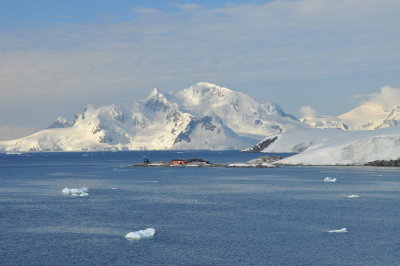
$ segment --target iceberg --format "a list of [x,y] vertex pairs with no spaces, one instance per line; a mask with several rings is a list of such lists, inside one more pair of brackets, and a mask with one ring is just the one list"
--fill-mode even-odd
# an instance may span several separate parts
[[146,228],[148,229],[136,231],[127,233],[125,236],[125,238],[129,240],[133,240],[148,239],[153,237],[155,233],[155,229],[153,228]]
[[77,188],[71,188],[65,187],[67,188],[62,189],[62,193],[65,195],[74,196],[84,197],[89,196],[89,189],[85,187]]
[[342,228],[340,229],[333,230],[327,231],[330,233],[347,233],[348,232],[347,228]]
[[335,178],[329,177],[325,177],[323,181],[326,182],[333,182],[331,183],[336,182],[337,182],[337,179]]

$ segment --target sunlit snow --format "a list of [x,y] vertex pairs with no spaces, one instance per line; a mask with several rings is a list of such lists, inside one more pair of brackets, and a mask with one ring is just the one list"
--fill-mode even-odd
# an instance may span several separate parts
[[71,188],[65,187],[67,188],[62,189],[62,193],[66,195],[72,196],[77,197],[75,196],[84,197],[89,196],[89,189],[85,187],[79,188]]
[[153,237],[155,233],[155,229],[153,228],[146,228],[148,229],[136,231],[127,233],[125,236],[125,238],[129,240],[133,240],[148,239]]

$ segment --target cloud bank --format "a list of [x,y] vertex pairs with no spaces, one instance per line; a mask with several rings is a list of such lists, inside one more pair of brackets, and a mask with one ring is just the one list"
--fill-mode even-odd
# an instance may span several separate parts
[[300,108],[300,112],[302,115],[302,117],[314,117],[318,114],[316,110],[310,106],[303,106]]
[[0,126],[0,141],[4,140],[8,140],[15,139],[27,136],[39,130],[36,129],[34,128],[28,128],[20,126]]
[[369,96],[370,98],[367,102],[376,104],[381,105],[385,108],[391,108],[396,106],[400,106],[400,88],[393,88],[389,86],[385,86],[380,89],[380,93],[378,94],[373,94]]
[[[193,5],[182,5],[172,12],[144,7],[132,7],[132,18],[122,23],[103,23],[81,24],[63,23],[52,25],[34,23],[12,30],[0,30],[0,87],[0,106],[11,109],[13,105],[29,106],[33,109],[40,104],[67,109],[75,104],[101,103],[123,100],[131,101],[126,97],[143,98],[151,87],[162,87],[168,89],[180,89],[199,81],[209,81],[236,89],[250,89],[244,93],[274,95],[274,100],[287,99],[298,89],[304,89],[303,97],[322,96],[325,92],[318,82],[312,90],[300,87],[301,82],[315,80],[327,81],[350,77],[379,75],[382,71],[386,73],[399,72],[400,50],[400,3],[396,0],[376,1],[372,0],[328,1],[310,0],[295,1],[280,0],[263,3],[233,4],[218,8],[210,8]],[[292,91],[274,91],[273,85],[284,83],[291,87]],[[10,119],[2,114],[3,121],[10,123]],[[54,118],[64,113],[56,113]],[[51,116],[42,112],[42,116]]]

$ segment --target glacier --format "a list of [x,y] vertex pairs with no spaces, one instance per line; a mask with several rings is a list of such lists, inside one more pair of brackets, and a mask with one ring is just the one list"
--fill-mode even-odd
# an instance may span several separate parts
[[338,136],[329,138],[308,146],[309,147],[299,154],[288,157],[276,162],[277,164],[292,165],[363,165],[370,162],[380,160],[395,160],[400,158],[400,126],[396,126],[387,128],[369,131],[352,131],[345,134],[338,134]]
[[65,151],[140,150],[193,149],[223,150],[228,149],[242,149],[253,145],[266,136],[272,134],[309,128],[306,124],[302,123],[292,116],[284,112],[280,106],[274,103],[259,103],[245,94],[209,83],[201,82],[175,93],[164,93],[157,89],[153,90],[146,99],[140,100],[127,104],[114,104],[97,107],[89,104],[83,113],[77,114],[71,123],[61,117],[48,128],[23,138],[5,141],[0,141],[0,152]]
[[387,161],[400,159],[400,126],[391,126],[391,127],[373,130],[346,131],[338,129],[310,129],[269,135],[264,140],[253,146],[242,151],[251,152],[282,153],[298,153],[273,163],[287,165],[363,165],[375,161],[382,160]]

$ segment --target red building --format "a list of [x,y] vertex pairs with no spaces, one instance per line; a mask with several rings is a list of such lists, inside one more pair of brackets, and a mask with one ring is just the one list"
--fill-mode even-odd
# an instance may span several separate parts
[[172,165],[182,165],[186,164],[186,160],[177,159],[173,159],[172,161]]

